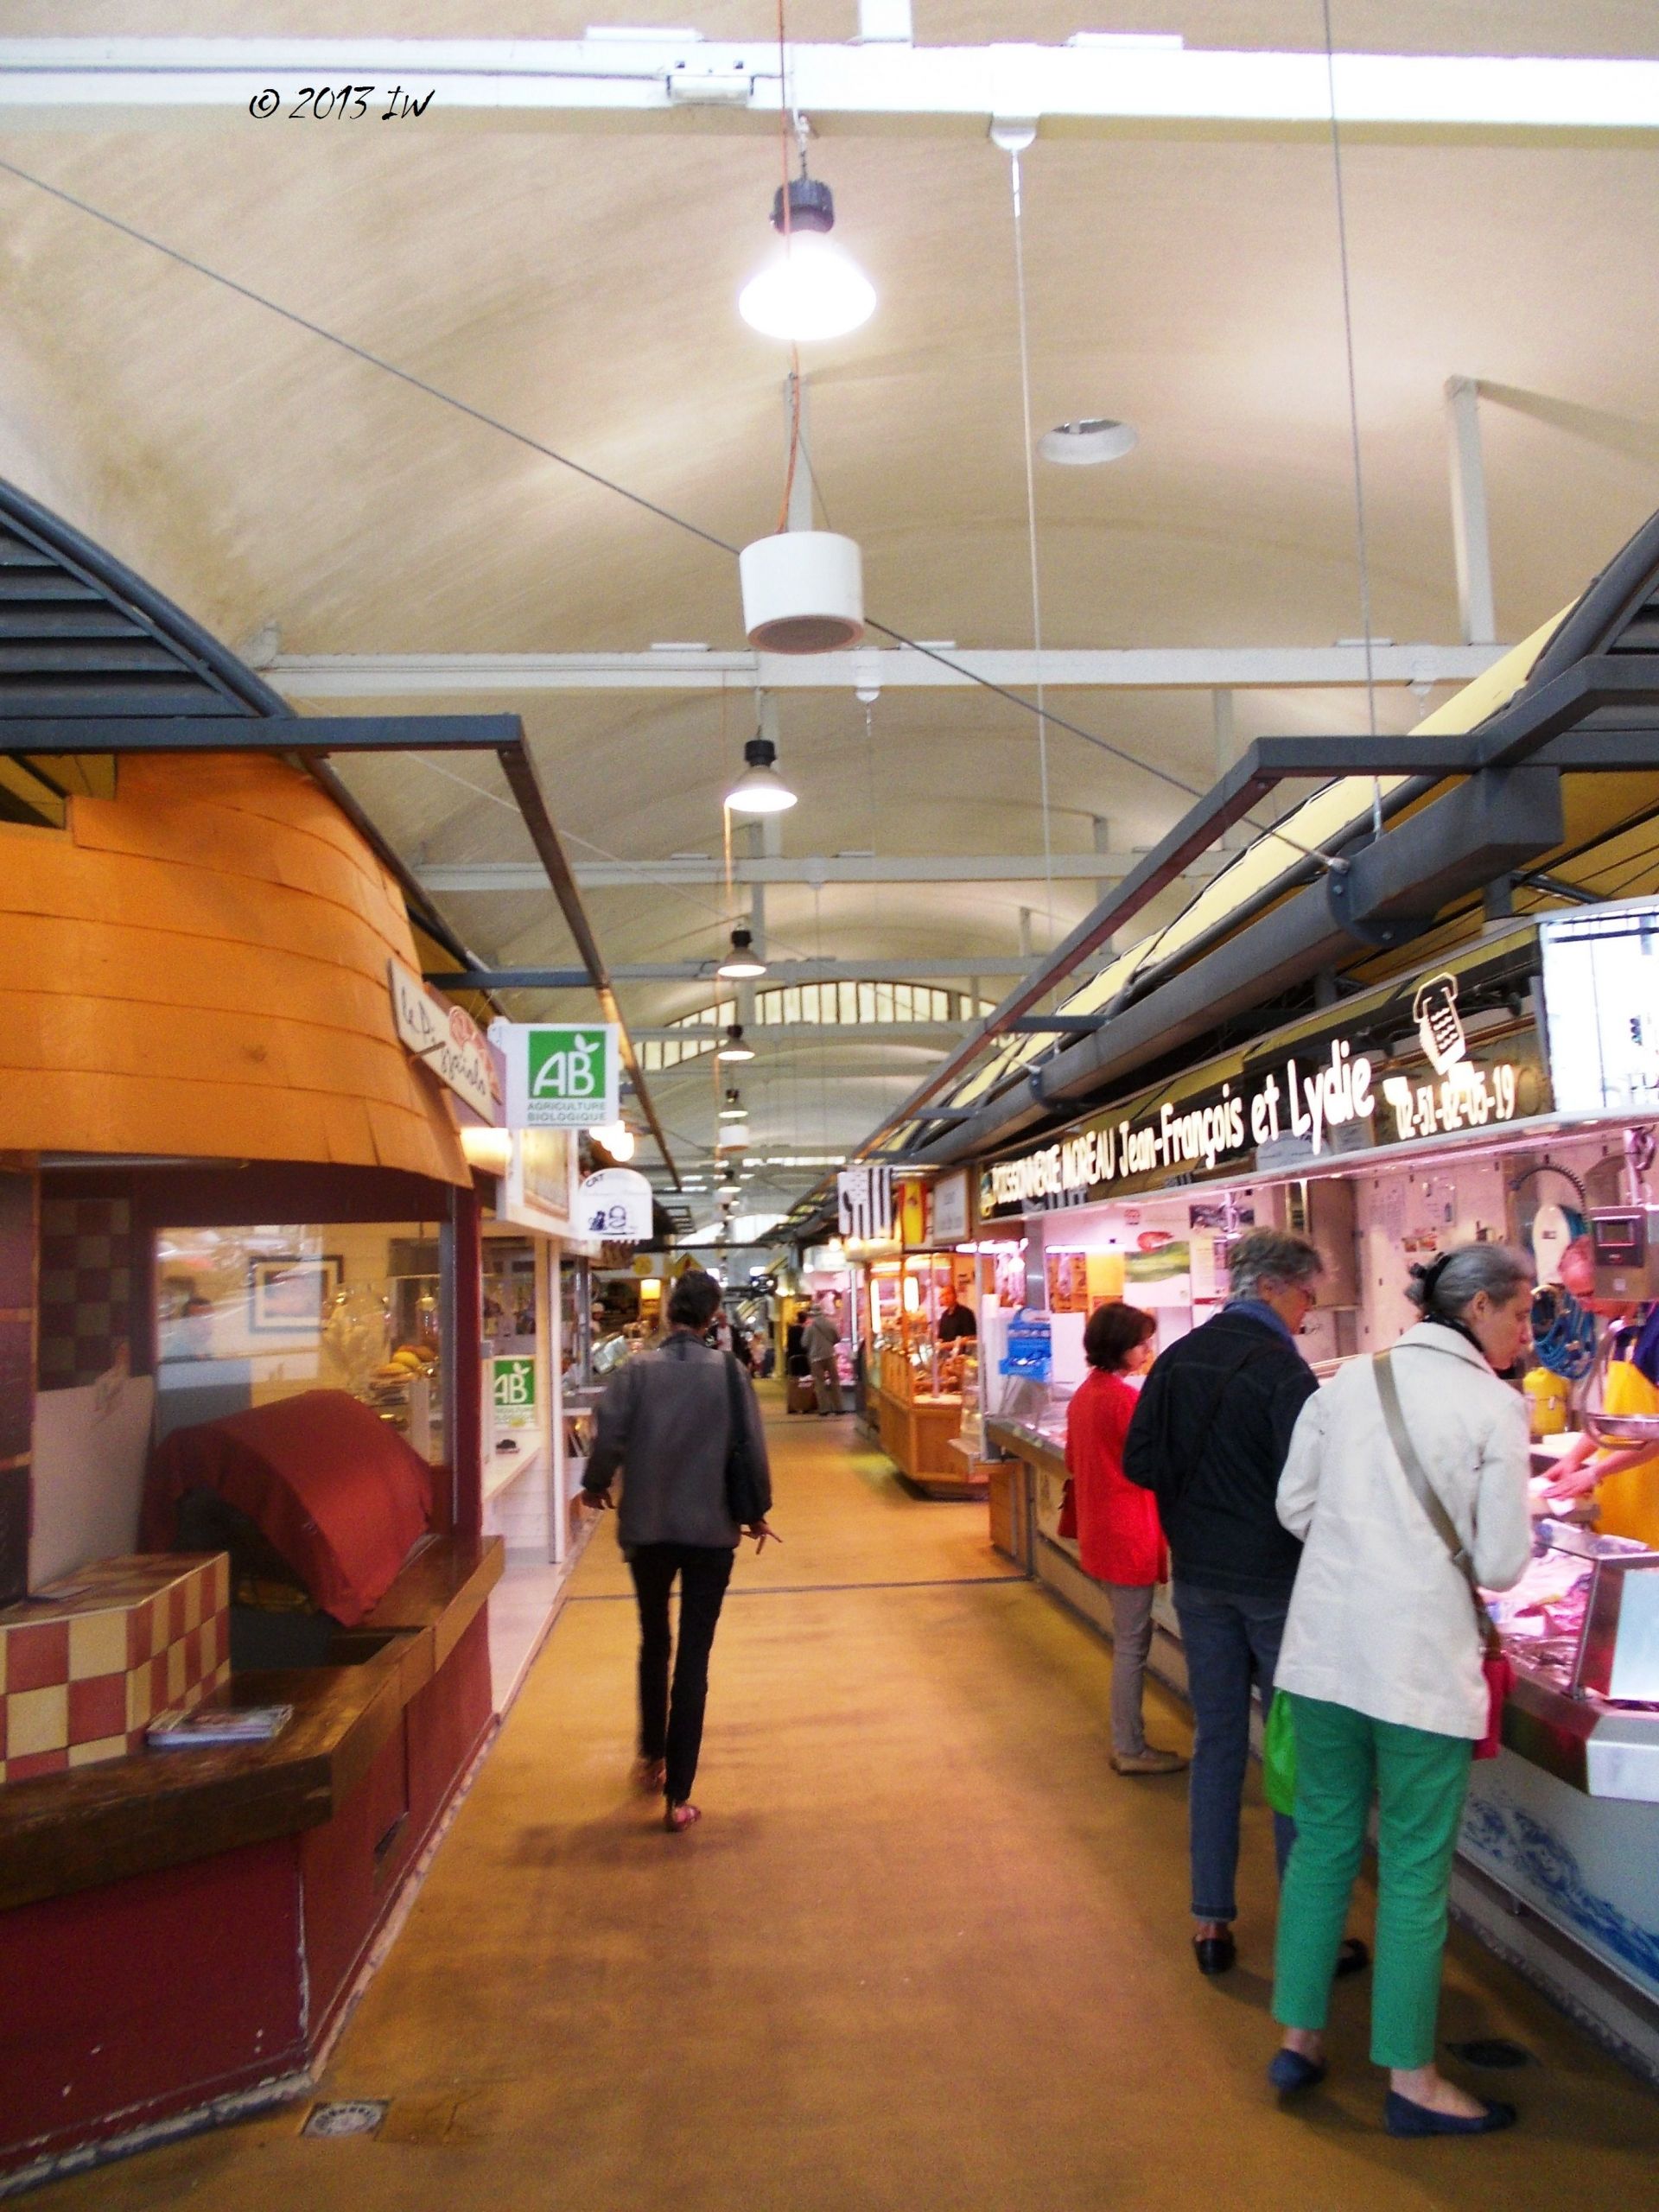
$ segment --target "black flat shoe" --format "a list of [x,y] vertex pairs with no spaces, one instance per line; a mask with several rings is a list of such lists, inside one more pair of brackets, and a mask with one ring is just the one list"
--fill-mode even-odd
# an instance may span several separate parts
[[1313,2061],[1303,2054],[1282,2048],[1274,2056],[1268,2069],[1268,2082],[1282,2096],[1294,2095],[1312,2089],[1325,2079],[1327,2069],[1325,2061]]
[[1364,1971],[1370,1965],[1371,1955],[1369,1948],[1363,1939],[1352,1936],[1344,1938],[1339,1948],[1334,1975],[1336,1979],[1346,1978]]
[[1236,1963],[1236,1955],[1235,1941],[1230,1932],[1220,1936],[1196,1937],[1192,1942],[1198,1972],[1207,1978],[1213,1978],[1231,1970]]
[[1500,2101],[1483,2101],[1482,2113],[1467,2117],[1447,2114],[1418,2104],[1391,2089],[1385,2100],[1384,2120],[1387,2133],[1395,2137],[1418,2138],[1448,2135],[1477,2135],[1504,2130],[1515,2125],[1518,2115],[1515,2106]]

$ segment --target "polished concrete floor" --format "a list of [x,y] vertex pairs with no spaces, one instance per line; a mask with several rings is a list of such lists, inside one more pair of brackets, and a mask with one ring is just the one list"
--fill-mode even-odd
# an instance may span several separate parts
[[[1616,2212],[1659,2205],[1659,2101],[1471,1943],[1453,1938],[1442,2030],[1514,2037],[1538,2063],[1510,2077],[1523,2126],[1489,2141],[1396,2145],[1380,2132],[1381,2079],[1364,2060],[1364,1983],[1338,1991],[1332,2083],[1292,2117],[1264,2087],[1272,1891],[1264,1812],[1249,1808],[1239,1970],[1217,1984],[1200,1981],[1185,1948],[1183,1780],[1122,1781],[1108,1770],[1109,1649],[988,1548],[983,1509],[912,1502],[879,1458],[851,1449],[849,1421],[788,1421],[770,1409],[783,1549],[741,1560],[717,1642],[696,1831],[671,1840],[627,1788],[634,1624],[608,1522],[586,1554],[563,1615],[427,1879],[404,1932],[343,2035],[322,2094],[391,2101],[375,2138],[302,2139],[303,2105],[56,2185],[53,2204],[356,2212],[462,2206],[587,2212],[1059,2212],[1106,2206],[1128,2212],[1344,2212],[1353,2207]],[[1154,1693],[1154,1737],[1185,1743],[1182,1709]]]

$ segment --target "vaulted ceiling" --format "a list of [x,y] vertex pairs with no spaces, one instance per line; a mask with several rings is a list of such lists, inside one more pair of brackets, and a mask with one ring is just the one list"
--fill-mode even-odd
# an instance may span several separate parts
[[[0,176],[0,467],[255,658],[344,654],[637,652],[660,640],[743,644],[734,563],[698,540],[11,175]],[[522,130],[291,123],[0,131],[0,156],[737,544],[773,527],[782,486],[785,351],[739,321],[734,293],[765,249],[779,143],[677,118],[650,130]],[[1044,637],[1049,647],[1324,645],[1361,631],[1338,227],[1329,143],[1166,131],[1042,137],[1023,161],[1033,418],[1119,416],[1141,433],[1126,461],[1036,477]],[[1343,165],[1374,630],[1402,642],[1458,640],[1442,388],[1450,375],[1480,378],[1499,639],[1515,639],[1571,597],[1659,500],[1650,270],[1659,260],[1656,152],[1649,143],[1465,140],[1349,143]],[[808,352],[810,454],[823,518],[862,544],[869,609],[897,630],[970,648],[1029,646],[1033,633],[1008,160],[982,136],[899,130],[819,137],[810,153],[880,303],[862,330]],[[802,802],[783,822],[785,855],[1040,855],[1045,843],[1034,719],[985,691],[887,690],[867,711],[843,689],[782,696],[781,750]],[[425,695],[418,705],[521,711],[575,861],[721,852],[720,796],[755,724],[752,696],[713,690]],[[769,887],[766,929],[774,956],[1001,962],[1050,937],[1049,894],[1036,861],[1027,881]],[[1185,803],[1138,760],[1201,788],[1217,765],[1210,692],[1064,692],[1055,706],[1132,758],[1049,733],[1052,848],[1144,847]],[[209,3],[11,0],[4,36],[580,36],[595,0],[528,0],[505,15],[458,0]],[[1347,51],[1654,55],[1659,25],[1647,0],[1501,0],[1461,6],[1333,0],[1335,41]],[[759,1153],[842,1150],[901,1097],[944,1042],[802,1035],[745,1071]],[[918,41],[1060,41],[1079,28],[1183,33],[1189,47],[1319,48],[1319,0],[1138,0],[1090,23],[1080,0],[915,0]],[[423,866],[528,858],[504,794],[475,762],[346,768],[391,842]],[[729,917],[719,883],[591,888],[588,911],[613,965],[712,956]],[[492,888],[443,894],[461,935],[505,963],[569,963],[569,942],[549,894]],[[1363,691],[1240,691],[1236,735],[1364,728]],[[628,0],[628,22],[775,38],[772,0]],[[663,1117],[696,1152],[714,1134],[705,1070],[659,1080]],[[649,1027],[709,1001],[709,986],[683,979],[624,986],[630,1020]],[[855,0],[791,0],[792,38],[849,38]],[[1093,903],[1089,882],[1052,887],[1055,937]],[[1382,728],[1409,727],[1423,703],[1396,688],[1378,696]],[[525,995],[520,1013],[579,1001]]]

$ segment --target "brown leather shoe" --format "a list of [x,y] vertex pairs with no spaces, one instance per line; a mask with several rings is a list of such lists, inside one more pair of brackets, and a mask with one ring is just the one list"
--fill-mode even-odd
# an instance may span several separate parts
[[1166,1775],[1184,1770],[1189,1763],[1186,1758],[1169,1751],[1150,1746],[1138,1754],[1113,1755],[1110,1761],[1113,1770],[1122,1775],[1131,1776]]

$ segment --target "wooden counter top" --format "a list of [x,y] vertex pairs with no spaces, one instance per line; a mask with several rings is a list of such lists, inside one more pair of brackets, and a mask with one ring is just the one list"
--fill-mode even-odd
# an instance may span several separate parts
[[240,1673],[209,1702],[232,1707],[289,1702],[296,1709],[288,1728],[270,1744],[157,1751],[0,1787],[0,1910],[82,1890],[322,1825],[330,1819],[396,1729],[406,1704],[443,1664],[503,1571],[501,1539],[432,1541],[403,1573],[355,1636],[389,1631],[386,1643],[359,1665]]

